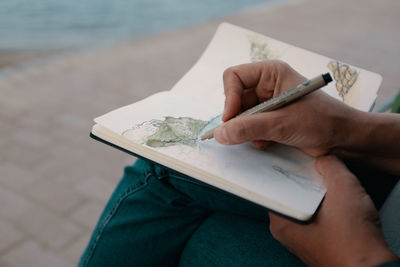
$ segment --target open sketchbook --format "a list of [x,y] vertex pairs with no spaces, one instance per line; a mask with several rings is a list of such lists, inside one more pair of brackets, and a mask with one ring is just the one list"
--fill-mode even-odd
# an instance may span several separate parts
[[265,152],[257,150],[249,144],[226,146],[218,144],[215,140],[199,141],[199,136],[209,129],[221,123],[221,114],[223,110],[224,100],[222,73],[228,67],[239,64],[270,59],[280,59],[287,62],[299,72],[309,78],[329,71],[335,81],[322,90],[356,108],[367,111],[371,108],[375,100],[377,91],[382,80],[379,75],[278,41],[230,24],[222,23],[219,27],[208,47],[196,64],[181,79],[171,90],[158,93],[133,104],[117,109],[95,119],[96,124],[92,127],[92,135],[96,138],[172,169],[266,207],[281,214],[303,221],[310,219],[318,207],[326,192],[320,176],[315,172],[313,158],[293,148],[281,145],[274,145]]

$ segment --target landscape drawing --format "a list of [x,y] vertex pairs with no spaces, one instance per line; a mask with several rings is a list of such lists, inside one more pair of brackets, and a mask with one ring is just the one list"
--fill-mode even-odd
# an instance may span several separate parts
[[222,123],[222,114],[214,117],[207,121],[196,119],[189,117],[178,117],[166,116],[163,120],[155,119],[143,122],[123,131],[121,135],[129,139],[148,146],[155,148],[183,145],[191,147],[196,147],[199,141],[199,137],[208,130],[216,127]]
[[200,132],[209,122],[186,117],[172,117],[168,116],[161,120],[156,120],[156,119],[144,122],[133,127],[123,132],[122,135],[128,138],[135,136],[141,136],[142,138],[140,141],[148,146],[155,148],[158,147],[164,147],[176,145],[196,146],[198,140],[198,136]]

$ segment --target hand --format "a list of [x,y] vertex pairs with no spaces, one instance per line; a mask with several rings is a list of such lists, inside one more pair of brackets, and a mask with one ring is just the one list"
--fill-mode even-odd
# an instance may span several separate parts
[[267,61],[262,62],[241,65],[229,68],[224,73],[224,86],[226,98],[224,111],[222,119],[225,123],[216,129],[214,136],[217,141],[223,144],[236,144],[251,141],[258,148],[265,149],[268,143],[272,141],[294,146],[313,156],[318,156],[326,154],[332,149],[341,145],[347,137],[348,133],[357,117],[357,111],[330,97],[320,90],[304,97],[296,102],[275,111],[262,113],[230,119],[240,112],[281,93],[307,80],[287,64],[281,61]]
[[319,173],[324,177],[324,181],[327,187],[327,192],[324,200],[313,222],[307,225],[300,225],[270,212],[270,229],[273,236],[308,265],[313,266],[374,266],[398,259],[388,248],[380,228],[379,215],[370,198],[366,193],[355,176],[349,172],[343,163],[333,156],[317,158],[316,167]]

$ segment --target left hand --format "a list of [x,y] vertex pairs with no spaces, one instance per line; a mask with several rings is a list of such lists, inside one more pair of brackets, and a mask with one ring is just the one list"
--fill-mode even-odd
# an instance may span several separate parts
[[318,213],[312,222],[307,225],[301,225],[283,218],[270,212],[270,229],[273,236],[304,262],[311,266],[376,266],[380,264],[398,259],[389,249],[384,239],[380,226],[379,215],[373,203],[355,176],[348,170],[344,164],[334,156],[319,157],[316,162],[316,168],[323,177],[327,188],[327,193]]

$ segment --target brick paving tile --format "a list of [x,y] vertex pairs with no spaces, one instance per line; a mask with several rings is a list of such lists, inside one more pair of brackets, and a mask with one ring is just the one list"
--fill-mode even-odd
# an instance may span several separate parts
[[58,181],[55,181],[51,178],[45,178],[31,185],[25,189],[25,194],[36,201],[42,205],[51,209],[54,213],[65,214],[77,207],[82,203],[84,199],[83,195],[78,193],[70,187],[66,186]]
[[0,185],[4,186],[14,191],[21,192],[23,188],[33,184],[40,179],[40,175],[38,175],[30,170],[24,169],[24,166],[19,166],[12,162],[8,161],[0,162]]
[[[37,207],[28,200],[24,197],[18,194],[8,190],[3,187],[0,187],[0,201],[1,205],[0,212],[0,218],[5,219],[9,221],[14,223],[20,219],[28,210],[33,210]],[[30,218],[25,218],[28,219]]]
[[53,213],[40,206],[34,206],[34,208],[26,211],[15,223],[17,227],[42,244],[56,250],[61,249],[83,233],[83,229],[75,224],[67,220],[63,217]]
[[90,236],[91,232],[88,232],[77,240],[64,249],[63,250],[61,256],[67,260],[75,265],[77,264],[81,256],[89,241]]
[[88,201],[79,207],[75,209],[75,211],[70,215],[69,219],[79,224],[88,228],[89,229],[93,229],[97,222],[104,208],[104,205],[102,205],[94,201]]
[[1,262],[10,267],[19,267],[23,266],[36,267],[70,267],[75,266],[71,263],[69,263],[50,251],[45,249],[38,243],[32,240],[28,240],[6,254],[2,257]]
[[23,238],[23,233],[22,233],[16,229],[13,225],[5,221],[1,220],[0,221],[0,253],[1,253],[6,249],[13,245],[19,241]]
[[115,184],[100,178],[101,177],[89,177],[81,182],[77,187],[77,191],[82,193],[94,200],[100,201],[104,201],[104,202],[108,200],[115,187]]

